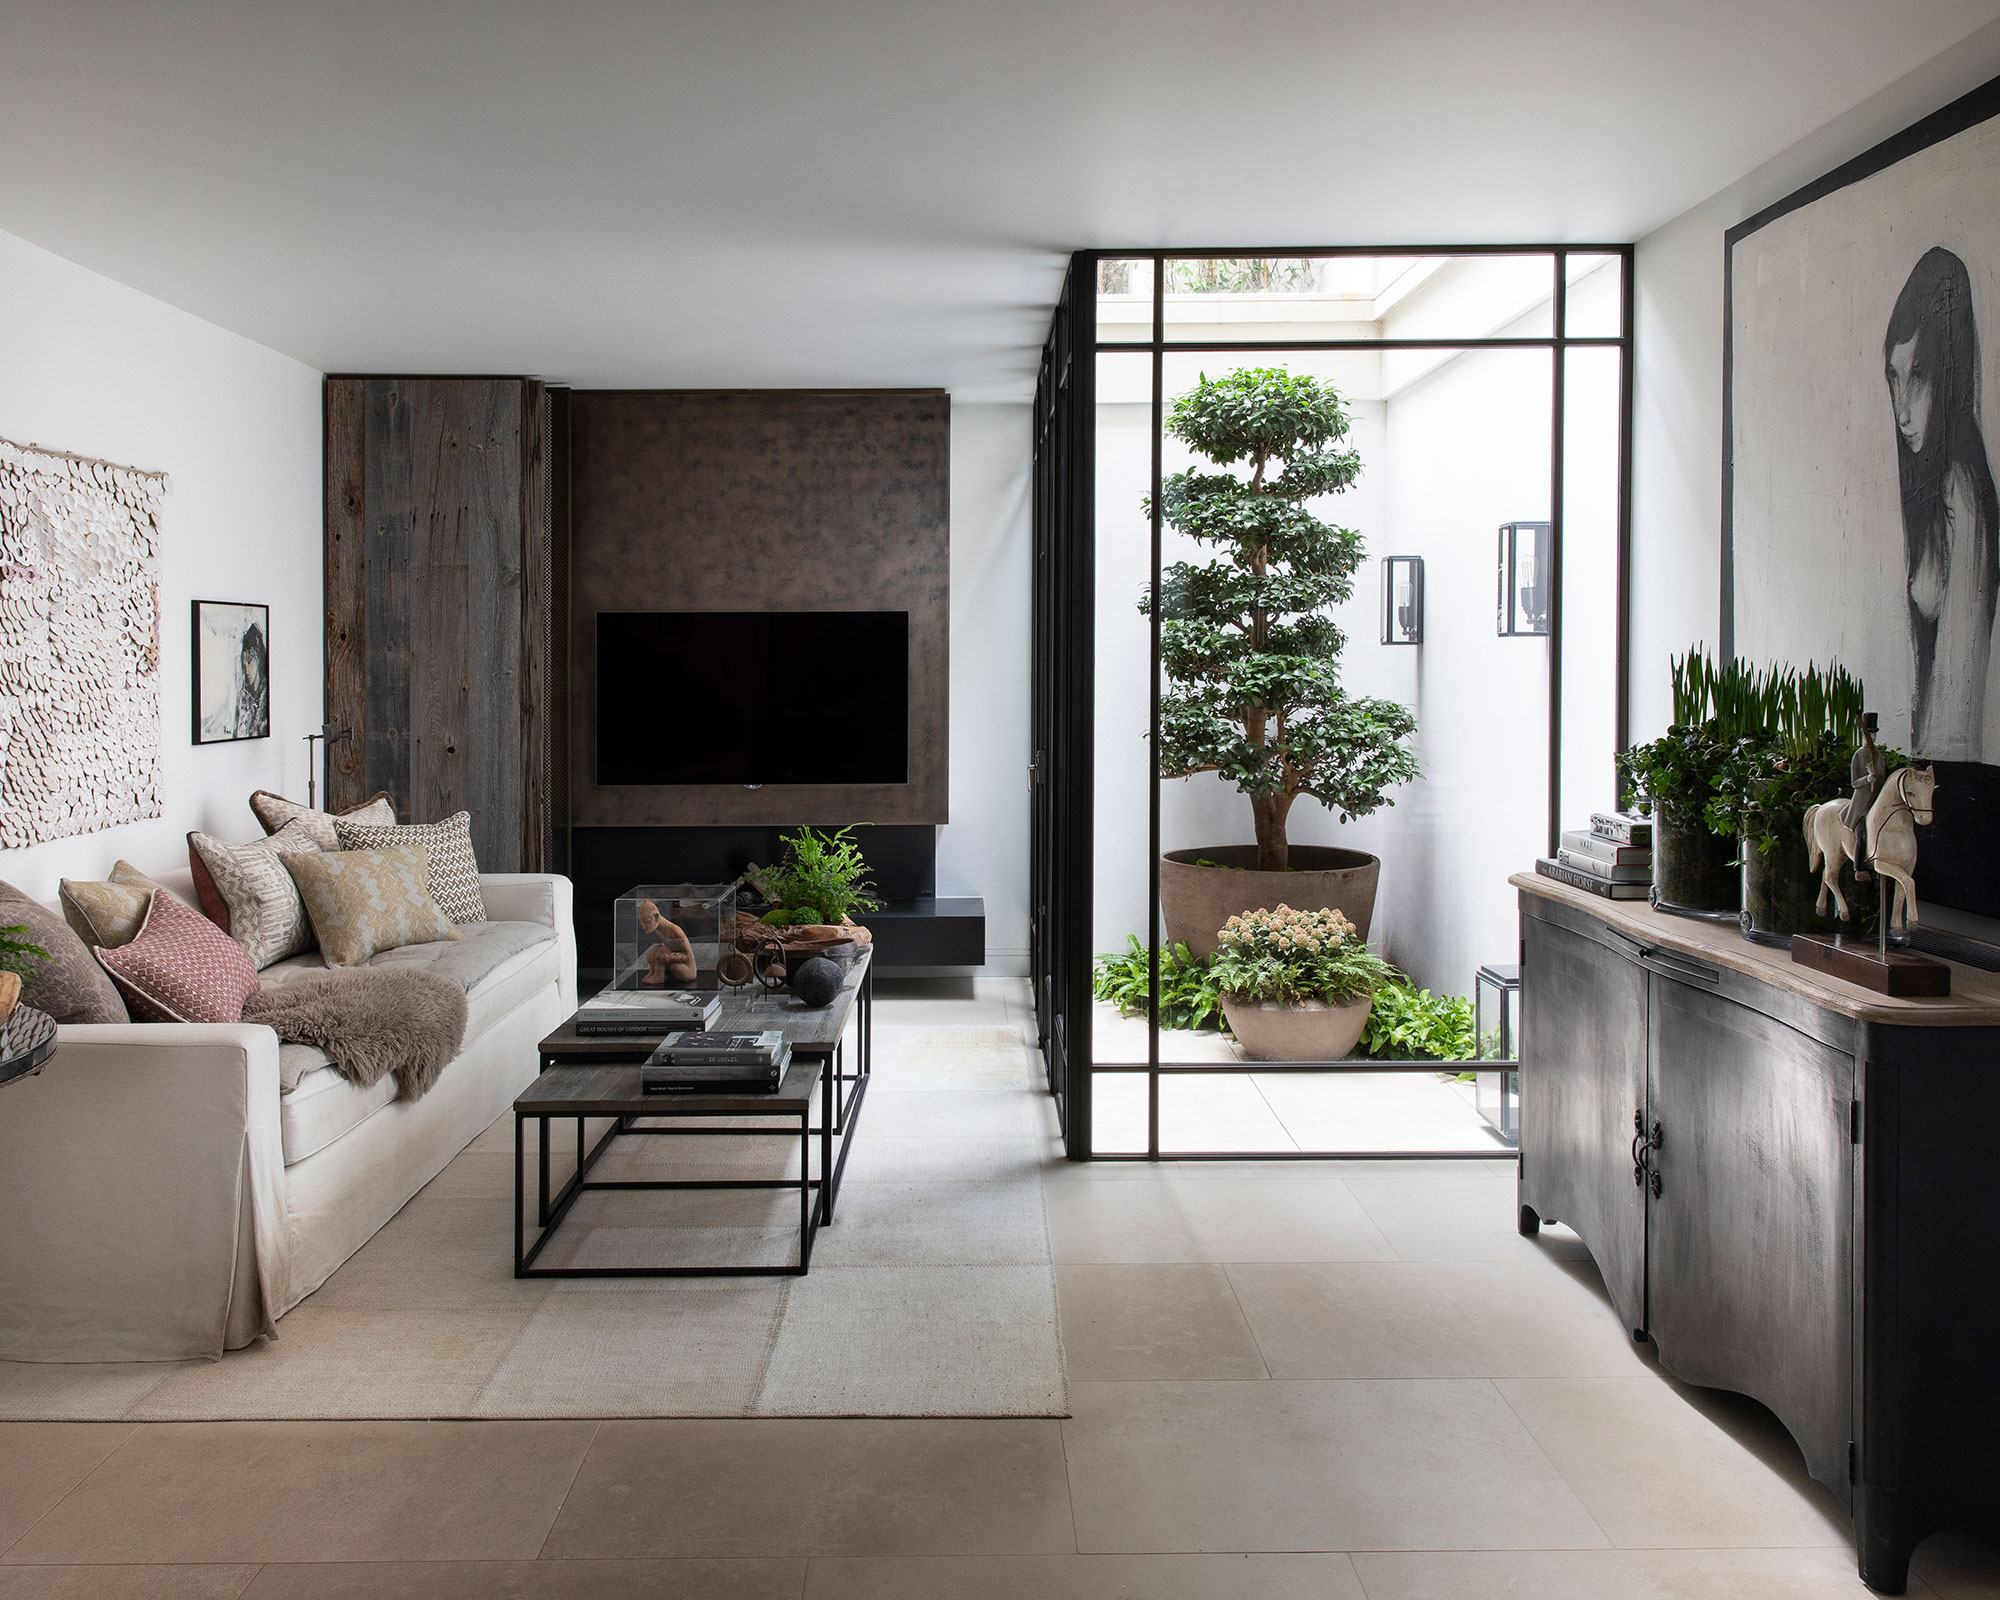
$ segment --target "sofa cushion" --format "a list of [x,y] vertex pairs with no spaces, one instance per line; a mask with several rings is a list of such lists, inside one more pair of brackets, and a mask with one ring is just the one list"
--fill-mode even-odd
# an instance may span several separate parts
[[375,826],[344,817],[335,819],[334,829],[342,851],[375,850],[393,846],[419,844],[428,852],[430,895],[455,925],[486,920],[477,864],[470,837],[470,813],[462,811],[438,823],[421,825]]
[[[288,854],[317,853],[320,848],[308,831],[294,824],[262,840],[238,846],[198,832],[189,833],[190,866],[200,893],[208,879],[208,891],[202,894],[204,912],[243,947],[259,969],[313,947],[314,934],[298,889],[279,857]],[[223,914],[219,917],[208,903],[210,893],[219,899]]]
[[135,1020],[177,1022],[232,1022],[240,1020],[245,1000],[259,989],[257,973],[244,949],[199,913],[170,895],[155,893],[138,936],[119,948],[97,950],[97,959],[112,976]]
[[458,933],[428,890],[428,855],[422,844],[410,843],[383,849],[288,855],[282,858],[299,889],[327,966],[358,966],[380,951],[414,943],[458,939]]
[[118,948],[136,937],[153,894],[164,887],[122,859],[116,862],[107,881],[60,879],[59,901],[64,919],[87,947]]
[[[540,923],[488,921],[461,927],[458,940],[408,945],[376,954],[367,965],[425,969],[446,978],[465,990],[468,1002],[467,1044],[541,988],[556,982],[561,959],[555,931]],[[325,972],[327,966],[319,954],[306,954],[278,964],[261,974],[266,988],[278,987],[304,974]]]
[[0,881],[0,927],[26,926],[25,938],[50,953],[51,962],[35,962],[22,975],[21,1001],[52,1016],[59,1023],[119,1023],[131,1020],[119,992],[91,954],[58,913],[40,904],[13,886]]
[[288,1167],[324,1149],[397,1098],[398,1084],[394,1074],[386,1074],[366,1089],[352,1082],[331,1066],[324,1055],[312,1046],[285,1046],[287,1050],[318,1058],[318,1065],[302,1073],[294,1087],[280,1096],[280,1125],[283,1160]]
[[267,835],[275,835],[291,824],[303,828],[323,851],[333,852],[340,849],[334,830],[335,817],[345,817],[361,823],[393,825],[396,820],[393,803],[387,791],[381,791],[350,810],[338,813],[318,810],[268,791],[252,792],[248,804]]

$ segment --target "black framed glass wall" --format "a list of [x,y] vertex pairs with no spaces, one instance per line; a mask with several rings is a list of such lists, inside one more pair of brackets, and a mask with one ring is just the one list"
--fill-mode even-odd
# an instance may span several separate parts
[[[1077,910],[1092,953],[1126,949],[1133,1014],[1096,1004],[1083,1056],[1070,1029],[1070,1153],[1151,1156],[1443,1153],[1454,1118],[1477,1129],[1478,1085],[1456,1086],[1458,1109],[1442,1104],[1435,1064],[1387,1077],[1379,1063],[1249,1065],[1218,1035],[1171,1026],[1178,977],[1160,907],[1160,856],[1244,844],[1251,836],[1248,801],[1220,777],[1162,775],[1159,716],[1175,687],[1161,669],[1157,608],[1138,605],[1176,565],[1205,555],[1156,512],[1161,486],[1198,460],[1162,425],[1173,402],[1207,376],[1274,370],[1331,385],[1344,396],[1363,470],[1352,488],[1313,507],[1324,519],[1359,531],[1367,550],[1350,599],[1330,609],[1347,640],[1338,668],[1347,687],[1414,710],[1424,777],[1396,793],[1396,806],[1346,826],[1302,799],[1288,829],[1294,843],[1358,847],[1381,858],[1381,896],[1371,939],[1427,986],[1469,996],[1476,967],[1513,960],[1513,893],[1504,878],[1553,846],[1557,827],[1613,800],[1612,754],[1622,746],[1626,456],[1630,427],[1630,253],[1627,247],[1472,247],[1430,251],[1102,252],[1077,257],[1069,285],[1092,284],[1092,427],[1072,434],[1082,475],[1071,542],[1088,548],[1090,666],[1071,685],[1087,716],[1092,873],[1049,890]],[[1501,638],[1496,623],[1497,543],[1503,523],[1540,523],[1545,633]],[[1418,557],[1424,613],[1413,650],[1384,641],[1384,557]],[[1465,1139],[1450,1153],[1503,1154],[1491,1141]],[[1335,1095],[1327,1075],[1367,1073]]]

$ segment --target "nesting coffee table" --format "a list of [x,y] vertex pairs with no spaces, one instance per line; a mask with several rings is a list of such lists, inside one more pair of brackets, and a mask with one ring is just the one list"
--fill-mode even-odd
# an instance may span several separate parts
[[[816,1231],[834,1220],[835,1202],[869,1080],[872,1060],[872,956],[864,950],[831,1005],[809,1009],[785,992],[725,996],[713,1030],[731,1032],[781,1031],[792,1046],[791,1063],[776,1093],[646,1095],[641,1089],[639,1068],[659,1039],[580,1037],[573,1016],[540,1044],[541,1075],[515,1102],[515,1277],[634,1277],[801,1276],[808,1272]],[[581,1194],[592,1191],[681,1190],[792,1190],[800,1194],[797,1260],[789,1265],[689,1266],[537,1266],[536,1262]],[[589,1173],[618,1137],[765,1138],[797,1134],[801,1161],[797,1179],[593,1179]],[[557,1188],[550,1185],[550,1121],[576,1123],[576,1171]],[[537,1124],[536,1232],[528,1237],[525,1164],[528,1123]],[[853,1061],[847,1061],[843,1043],[851,1019],[857,1024]],[[588,1123],[609,1119],[610,1127],[589,1143]],[[755,1118],[760,1126],[717,1125]]]

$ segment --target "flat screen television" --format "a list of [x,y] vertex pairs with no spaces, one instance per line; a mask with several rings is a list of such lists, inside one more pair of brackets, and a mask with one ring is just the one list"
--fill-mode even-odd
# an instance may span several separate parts
[[814,612],[600,612],[596,632],[596,780],[599,785],[784,784],[902,784],[908,781],[909,622],[907,611]]

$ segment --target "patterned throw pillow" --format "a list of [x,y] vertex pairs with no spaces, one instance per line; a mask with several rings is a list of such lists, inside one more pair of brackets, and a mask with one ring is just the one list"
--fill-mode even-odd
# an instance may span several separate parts
[[430,894],[428,853],[421,844],[402,844],[383,849],[286,855],[281,859],[298,886],[328,967],[361,965],[377,952],[410,944],[459,939],[460,935]]
[[189,834],[190,862],[200,891],[204,886],[220,900],[225,916],[218,917],[205,903],[204,911],[248,953],[257,970],[313,947],[313,930],[299,892],[280,859],[284,855],[319,852],[319,847],[305,828],[292,824],[268,838],[238,847],[198,832]]
[[337,814],[359,823],[394,826],[396,819],[393,803],[387,791],[382,791],[348,811],[336,814],[314,809],[272,792],[259,790],[250,795],[249,805],[267,835],[275,835],[292,824],[304,828],[321,850],[331,852],[340,849],[333,829]]
[[470,812],[460,812],[438,823],[426,825],[373,826],[345,817],[335,819],[334,826],[341,851],[372,850],[398,845],[419,844],[427,849],[430,865],[429,890],[436,903],[455,924],[487,921],[470,834]]
[[98,948],[96,958],[116,984],[135,1020],[175,1022],[239,1022],[245,1001],[261,987],[247,952],[197,911],[167,894],[155,893],[138,936],[120,948]]
[[59,1024],[122,1023],[130,1020],[121,993],[61,917],[11,884],[0,882],[0,927],[26,926],[25,938],[50,953],[50,962],[33,961],[22,975],[21,1002],[51,1015]]
[[86,946],[116,948],[130,942],[138,934],[154,892],[170,892],[122,859],[114,865],[108,881],[60,880],[59,899],[64,919]]

